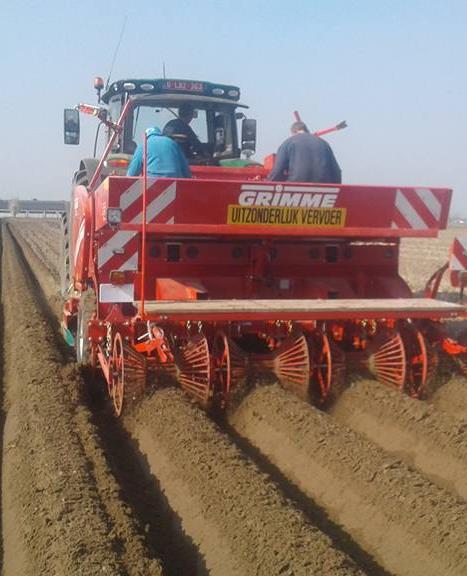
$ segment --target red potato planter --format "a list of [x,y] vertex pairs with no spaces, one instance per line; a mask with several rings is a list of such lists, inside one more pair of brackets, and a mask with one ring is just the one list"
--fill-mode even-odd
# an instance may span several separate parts
[[[341,388],[347,370],[369,371],[383,383],[421,399],[427,395],[441,354],[450,354],[462,361],[467,348],[444,335],[442,321],[466,316],[464,305],[435,300],[444,267],[430,278],[425,298],[415,298],[398,270],[401,237],[435,237],[447,224],[452,190],[439,188],[364,186],[265,181],[266,169],[259,165],[217,165],[192,161],[193,179],[131,178],[108,172],[112,150],[141,101],[149,96],[128,95],[117,124],[104,119],[111,129],[108,149],[85,185],[75,186],[71,209],[71,283],[62,324],[69,343],[87,344],[85,358],[104,374],[117,415],[149,385],[156,386],[168,376],[206,408],[227,406],[231,394],[254,374],[272,374],[288,389],[322,406]],[[198,106],[207,106],[208,96],[197,97]],[[170,97],[161,90],[164,103]]]

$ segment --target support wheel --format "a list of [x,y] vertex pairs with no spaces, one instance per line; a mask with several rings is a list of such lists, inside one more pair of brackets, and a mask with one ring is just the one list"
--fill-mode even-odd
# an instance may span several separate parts
[[121,334],[117,332],[113,340],[109,389],[109,393],[112,400],[114,411],[117,416],[121,415],[123,409],[143,395],[146,386],[147,370],[147,364],[145,356],[134,350],[130,345],[123,341]]
[[421,331],[415,325],[406,322],[401,329],[401,336],[404,343],[405,353],[407,360],[407,369],[404,390],[410,397],[422,399],[427,397],[429,393],[429,387],[430,381],[434,376],[437,364],[437,356],[434,350],[426,340]]
[[245,392],[246,388],[247,366],[248,362],[246,353],[230,338],[222,331],[218,331],[215,336],[212,343],[212,350],[211,354],[212,366],[211,376],[214,380],[213,384],[218,408],[225,409],[233,392],[237,397]]
[[344,354],[336,345],[332,343],[329,337],[326,333],[320,331],[316,331],[309,340],[309,344],[311,364],[311,377],[310,388],[312,400],[315,405],[322,406],[326,405],[331,399],[339,394],[344,385],[345,379],[345,358]]
[[120,416],[123,408],[125,388],[125,365],[122,339],[120,333],[117,333],[114,339],[112,353],[112,385],[110,391],[114,409],[116,415]]
[[88,323],[95,317],[96,311],[96,297],[91,288],[87,291],[82,293],[78,307],[76,336],[75,343],[76,355],[76,359],[79,364],[85,365],[89,365],[95,368],[97,361],[97,351],[92,347],[88,337]]
[[214,384],[220,400],[219,401],[221,409],[225,407],[227,403],[231,386],[232,373],[231,372],[231,360],[229,342],[228,338],[224,332],[218,332],[214,338],[212,346],[212,365],[213,373],[212,375],[215,380]]
[[123,407],[123,402],[125,394],[125,360],[123,352],[123,344],[121,335],[117,333],[114,339],[112,350],[112,384],[110,391],[115,413],[118,417],[122,413]]

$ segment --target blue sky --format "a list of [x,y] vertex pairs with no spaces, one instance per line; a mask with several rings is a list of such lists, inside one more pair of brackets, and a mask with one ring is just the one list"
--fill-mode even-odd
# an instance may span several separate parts
[[81,101],[96,102],[92,84],[94,75],[107,76],[124,17],[128,19],[112,79],[127,77],[160,77],[164,61],[168,76],[233,83],[241,86],[242,100],[251,106],[249,115],[258,119],[258,159],[275,150],[287,134],[296,108],[312,128],[321,128],[346,119],[350,128],[328,137],[343,171],[344,182],[444,186],[455,188],[453,211],[467,216],[467,173],[464,167],[467,154],[467,71],[466,1],[356,0],[225,1],[221,0],[110,2],[9,1],[3,0],[0,13],[0,68],[3,85],[0,95],[3,170],[0,182],[0,197],[57,199],[69,196],[71,177],[80,158],[91,155],[95,125],[94,118],[82,120],[82,144],[78,147],[63,146],[62,109]]

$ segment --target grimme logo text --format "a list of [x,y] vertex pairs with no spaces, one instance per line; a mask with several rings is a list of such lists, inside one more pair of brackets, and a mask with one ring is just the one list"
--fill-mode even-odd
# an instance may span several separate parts
[[312,208],[334,208],[339,192],[339,188],[332,188],[306,187],[274,185],[268,186],[257,185],[242,189],[238,199],[238,204],[244,206],[266,206],[289,207]]

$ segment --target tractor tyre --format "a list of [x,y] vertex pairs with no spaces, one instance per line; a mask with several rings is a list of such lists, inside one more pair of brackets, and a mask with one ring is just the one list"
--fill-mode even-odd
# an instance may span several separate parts
[[75,349],[76,347],[76,359],[79,364],[95,367],[96,362],[96,358],[91,348],[88,338],[88,322],[92,319],[96,312],[96,297],[91,287],[86,292],[82,293],[78,307],[77,321],[76,338]]
[[60,292],[63,298],[67,297],[71,284],[70,248],[71,231],[70,228],[70,214],[69,209],[61,215],[61,232],[60,255],[59,259],[60,287]]
[[93,158],[85,159],[80,161],[79,169],[75,174],[73,180],[73,186],[83,186],[88,187],[94,174],[96,170],[98,165],[98,161]]

